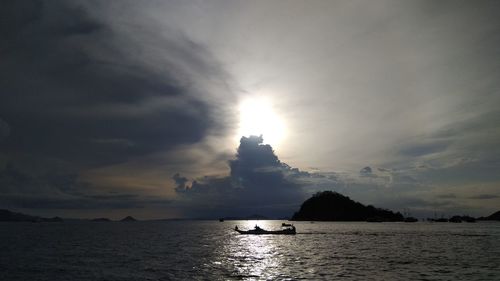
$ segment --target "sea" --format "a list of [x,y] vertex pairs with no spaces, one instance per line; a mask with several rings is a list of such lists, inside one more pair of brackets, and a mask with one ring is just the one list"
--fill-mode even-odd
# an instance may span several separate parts
[[173,221],[95,222],[79,222],[35,223],[0,223],[0,280],[67,280],[71,281],[84,280],[500,280],[500,222],[459,223],[431,223],[427,222],[405,223],[328,222],[293,222],[297,229],[297,235],[241,235],[233,230],[236,225],[242,230],[253,228],[256,224],[265,229],[279,229],[283,221]]

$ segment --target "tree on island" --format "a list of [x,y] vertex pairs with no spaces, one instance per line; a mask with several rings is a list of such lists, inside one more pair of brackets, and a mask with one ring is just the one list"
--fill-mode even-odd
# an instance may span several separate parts
[[302,221],[306,220],[311,221],[365,221],[374,218],[383,221],[403,221],[404,219],[403,215],[399,212],[395,213],[389,210],[385,209],[376,208],[370,205],[366,206],[358,202],[354,201],[348,197],[333,191],[323,191],[315,194],[304,202],[301,207],[300,210],[293,215],[292,220]]

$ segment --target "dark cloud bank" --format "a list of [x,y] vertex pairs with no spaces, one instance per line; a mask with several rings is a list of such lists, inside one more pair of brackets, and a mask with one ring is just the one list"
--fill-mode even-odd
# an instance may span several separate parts
[[[121,36],[104,24],[88,15],[83,8],[60,1],[3,1],[1,11],[2,25],[0,47],[2,53],[0,110],[2,121],[2,136],[7,123],[10,130],[10,136],[2,141],[2,151],[18,151],[70,160],[80,165],[102,165],[124,161],[130,157],[167,149],[179,144],[197,142],[203,137],[208,129],[215,125],[208,105],[189,94],[196,91],[179,78],[186,74],[167,59],[157,61],[165,65],[166,71],[161,74],[122,49],[133,47],[116,47],[113,42],[119,42]],[[195,67],[205,67],[206,62],[192,42],[179,40],[163,42],[167,57],[169,48],[179,48],[185,50],[180,60],[189,60]],[[172,106],[155,108],[154,103],[162,102]]]
[[20,208],[87,208],[108,206],[134,207],[143,204],[139,196],[105,194],[111,198],[95,198],[88,183],[79,183],[78,177],[81,171],[126,162],[133,158],[171,150],[180,145],[197,143],[210,132],[225,131],[224,126],[218,120],[216,109],[203,98],[208,93],[192,80],[202,75],[221,80],[226,78],[204,47],[182,36],[162,37],[137,28],[134,33],[123,32],[100,19],[94,17],[73,1],[1,1],[0,6],[0,159],[0,204]]

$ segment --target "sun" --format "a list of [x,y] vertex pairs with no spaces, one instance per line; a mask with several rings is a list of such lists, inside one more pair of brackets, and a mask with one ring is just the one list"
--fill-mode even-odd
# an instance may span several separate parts
[[239,128],[237,138],[241,138],[241,136],[262,135],[265,143],[270,145],[276,147],[282,142],[285,136],[285,126],[281,117],[277,114],[272,105],[272,103],[268,98],[260,97],[244,99],[240,104],[239,109]]

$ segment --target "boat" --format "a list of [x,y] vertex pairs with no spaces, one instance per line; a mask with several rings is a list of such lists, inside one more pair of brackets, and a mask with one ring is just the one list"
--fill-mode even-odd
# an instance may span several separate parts
[[294,225],[292,224],[286,223],[282,223],[282,227],[290,227]]
[[219,222],[224,222],[224,218],[219,218]]
[[263,229],[258,226],[255,226],[255,228],[250,230],[239,230],[237,226],[236,226],[234,230],[241,234],[256,235],[294,235],[296,234],[296,230],[294,226],[292,226],[288,228],[280,230],[267,230]]

